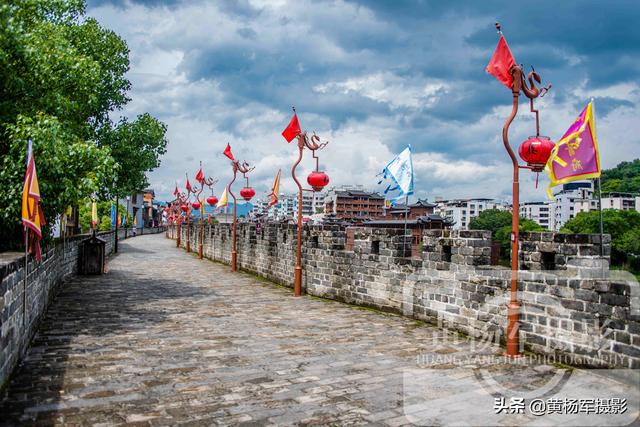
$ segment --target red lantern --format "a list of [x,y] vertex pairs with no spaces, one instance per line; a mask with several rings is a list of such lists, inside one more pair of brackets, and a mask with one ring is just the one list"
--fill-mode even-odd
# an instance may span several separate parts
[[183,212],[187,212],[188,210],[188,204],[183,204],[182,206],[181,204],[181,208]]
[[216,205],[218,202],[218,198],[214,196],[209,196],[206,200],[209,205],[212,206]]
[[538,136],[536,137],[530,137],[521,144],[518,151],[520,156],[534,172],[541,172],[545,166],[555,145],[553,141],[546,137]]
[[323,172],[315,171],[310,174],[307,179],[308,184],[313,188],[313,190],[318,192],[323,190],[324,187],[329,184],[329,179],[328,175]]
[[247,201],[251,200],[255,194],[255,191],[250,187],[244,187],[240,192],[241,197],[242,197]]
[[199,210],[201,206],[200,202],[196,200],[192,204],[193,209],[198,210]]

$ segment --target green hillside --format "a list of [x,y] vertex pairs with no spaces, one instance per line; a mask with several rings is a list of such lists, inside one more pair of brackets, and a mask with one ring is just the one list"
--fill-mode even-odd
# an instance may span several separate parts
[[620,162],[615,168],[603,170],[601,176],[603,192],[625,192],[640,193],[640,159],[636,159],[629,162]]

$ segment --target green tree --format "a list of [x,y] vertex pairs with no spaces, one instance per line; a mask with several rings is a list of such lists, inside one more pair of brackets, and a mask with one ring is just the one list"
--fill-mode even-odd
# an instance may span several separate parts
[[[487,230],[492,232],[493,241],[500,242],[501,246],[501,256],[508,259],[510,255],[510,244],[512,216],[510,212],[493,209],[482,211],[477,217],[472,218],[469,224],[469,229],[480,230]],[[532,220],[520,217],[519,224],[519,231],[545,231],[544,228]]]
[[621,162],[614,168],[602,171],[601,179],[602,181],[602,192],[627,192],[636,193],[640,192],[640,159],[636,159],[629,162]]
[[[106,231],[111,229],[111,209],[112,201],[106,200],[107,201],[102,200],[97,202],[98,227],[98,231]],[[84,199],[79,205],[79,221],[83,233],[88,233],[91,228],[92,211],[91,213],[92,203],[91,199]],[[120,214],[126,212],[126,206],[121,203],[119,209]]]
[[94,192],[104,196],[140,189],[146,185],[145,173],[159,165],[159,157],[164,154],[166,126],[146,113],[131,122],[122,120],[114,126],[109,117],[129,101],[127,93],[131,86],[125,75],[129,68],[129,51],[125,41],[93,19],[85,16],[85,3],[81,0],[14,0],[0,3],[0,194],[3,207],[0,216],[0,248],[14,247],[22,241],[19,219],[21,192],[28,139],[33,141],[43,209],[48,223],[44,228],[45,236],[56,218],[69,205],[77,205]]
[[640,258],[640,228],[635,228],[626,231],[620,238],[618,245],[619,249],[626,254],[630,254]]
[[469,225],[469,229],[480,230],[486,230],[491,231],[494,237],[497,230],[505,226],[511,226],[512,217],[510,212],[492,209],[482,211],[478,216],[471,219]]
[[3,201],[3,208],[0,212],[0,223],[1,247],[7,247],[21,241],[21,229],[20,225],[22,188],[25,170],[27,141],[31,138],[34,142],[34,152],[44,215],[47,222],[44,229],[45,234],[58,214],[64,211],[67,206],[75,203],[95,190],[99,183],[109,179],[117,168],[112,158],[108,147],[99,147],[92,142],[83,140],[66,128],[54,117],[38,114],[35,119],[19,116],[15,124],[6,126],[6,138],[3,145],[7,152],[0,157],[0,196]]
[[166,125],[150,115],[145,113],[137,117],[136,121],[130,122],[125,118],[121,119],[117,126],[102,129],[101,144],[111,149],[111,155],[120,166],[113,181],[105,183],[104,187],[110,195],[122,195],[141,190],[148,186],[146,172],[157,168],[160,164],[160,158],[166,151]]
[[[603,232],[611,235],[611,242],[612,252],[611,256],[612,264],[619,265],[624,265],[629,255],[640,255],[639,245],[640,247],[640,212],[629,210],[604,209],[602,213],[603,215]],[[592,211],[588,212],[580,212],[562,227],[561,232],[568,233],[587,233],[592,234],[600,232],[600,216],[598,211]]]

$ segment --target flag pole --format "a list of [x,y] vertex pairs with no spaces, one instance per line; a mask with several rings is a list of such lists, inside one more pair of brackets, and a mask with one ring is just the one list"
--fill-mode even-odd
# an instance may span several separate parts
[[603,218],[602,201],[601,182],[601,178],[599,177],[597,178],[598,184],[598,195],[599,202],[598,204],[599,208],[600,242],[600,256],[604,258],[603,231]]
[[60,226],[61,230],[60,230],[62,238],[63,244],[63,259],[66,259],[66,212],[61,215],[60,220]]
[[[600,238],[600,256],[604,258],[603,229],[603,222],[602,199],[601,182],[601,178],[599,175],[597,179],[598,183],[598,197],[599,201],[598,206],[599,206]],[[592,96],[591,100],[592,106],[592,114],[595,118],[595,110],[594,99]],[[595,134],[595,123],[592,123],[593,128]],[[600,169],[601,167],[598,157],[598,165]]]
[[405,197],[405,213],[404,226],[403,247],[403,257],[407,256],[406,255],[406,239],[407,229],[408,209],[409,211],[408,202],[408,194],[406,194]]
[[118,229],[119,209],[119,203],[118,196],[116,193],[115,198],[115,204],[116,202],[115,211],[116,215],[115,216],[115,234],[114,249],[114,253],[118,253]]
[[28,274],[28,234],[29,232],[27,227],[24,227],[25,237],[25,271],[24,275],[23,294],[23,327],[26,323],[26,298]]

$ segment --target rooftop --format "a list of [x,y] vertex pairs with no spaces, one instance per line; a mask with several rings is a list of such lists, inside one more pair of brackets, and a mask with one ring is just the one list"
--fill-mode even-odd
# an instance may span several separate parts
[[[451,225],[454,223],[449,219],[441,216],[437,214],[430,214],[428,215],[421,216],[415,219],[409,219],[406,221],[407,225],[427,224],[434,222],[441,222],[447,225]],[[364,222],[363,225],[380,226],[395,226],[393,225],[402,226],[405,224],[405,220],[401,219],[396,220],[372,220]]]
[[379,199],[384,200],[384,196],[381,195],[375,192],[372,192],[360,190],[337,190],[335,194],[339,197],[348,198],[363,197],[367,197],[375,199]]
[[[431,208],[436,207],[436,204],[431,203],[426,200],[418,199],[415,203],[409,204],[409,208]],[[402,211],[406,210],[406,208],[405,204],[395,204],[388,210],[394,211],[399,210],[397,211]]]

